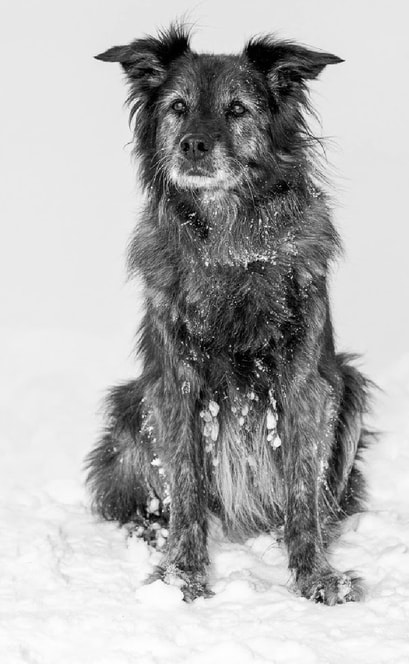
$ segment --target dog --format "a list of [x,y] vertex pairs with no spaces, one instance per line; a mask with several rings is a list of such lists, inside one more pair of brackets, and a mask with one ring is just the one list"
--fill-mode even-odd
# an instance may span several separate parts
[[293,583],[299,595],[329,605],[362,599],[364,585],[354,572],[340,573],[329,564],[327,551],[345,517],[363,509],[366,488],[359,460],[369,436],[362,422],[368,406],[369,381],[354,367],[351,356],[335,352],[327,285],[328,267],[340,250],[340,239],[331,221],[316,139],[308,128],[308,82],[318,76],[326,66],[343,62],[340,57],[269,36],[252,38],[239,55],[199,54],[190,49],[190,31],[175,23],[167,30],[105,51],[97,59],[122,65],[129,87],[129,106],[146,205],[129,248],[129,270],[143,277],[146,306],[137,344],[143,367],[140,377],[112,389],[107,400],[106,431],[87,458],[88,482],[97,514],[133,526],[136,534],[163,548],[163,560],[150,578],[179,583],[186,601],[212,595],[208,580],[209,556],[207,546],[209,514],[219,517],[228,536],[239,541],[265,531],[276,532],[286,546]]

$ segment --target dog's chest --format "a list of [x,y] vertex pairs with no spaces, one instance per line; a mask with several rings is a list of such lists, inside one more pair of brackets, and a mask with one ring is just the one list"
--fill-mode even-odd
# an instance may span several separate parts
[[183,311],[184,321],[192,335],[208,341],[214,340],[217,345],[231,344],[235,347],[259,347],[266,343],[273,337],[279,336],[281,327],[291,317],[288,303],[292,280],[291,267],[281,265],[279,255],[261,256],[255,253],[243,252],[243,256],[234,258],[228,263],[223,264],[217,263],[213,264],[208,260],[191,260],[190,269],[186,270],[182,285]]

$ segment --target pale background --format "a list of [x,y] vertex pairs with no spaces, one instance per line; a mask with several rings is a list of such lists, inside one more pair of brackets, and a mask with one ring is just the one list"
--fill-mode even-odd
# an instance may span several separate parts
[[[409,280],[406,167],[408,155],[407,102],[408,72],[407,1],[346,0],[186,1],[88,0],[0,0],[0,571],[0,661],[9,664],[210,664],[221,662],[240,664],[350,664],[401,664],[409,661],[409,490],[409,375],[407,287]],[[106,386],[135,372],[131,344],[141,305],[137,287],[125,283],[124,251],[140,205],[134,166],[131,162],[124,88],[119,66],[95,61],[92,56],[113,45],[153,31],[187,10],[197,25],[194,48],[238,52],[249,35],[270,30],[345,57],[346,63],[328,68],[314,85],[314,100],[323,120],[323,132],[332,138],[328,152],[336,174],[336,221],[346,244],[346,259],[333,274],[332,293],[339,347],[363,351],[365,370],[385,388],[373,410],[373,427],[384,432],[364,457],[370,492],[369,511],[350,520],[331,554],[331,562],[340,570],[357,569],[369,586],[366,602],[327,609],[291,594],[286,553],[268,533],[240,545],[214,533],[211,543],[211,585],[217,596],[186,606],[177,586],[142,584],[159,560],[158,554],[114,523],[103,523],[91,515],[80,468],[104,421],[97,407]]]
[[409,281],[407,197],[408,123],[407,118],[409,46],[406,2],[369,0],[254,0],[250,2],[210,0],[194,3],[179,0],[146,2],[140,0],[0,1],[0,91],[0,198],[1,230],[0,253],[0,328],[5,339],[33,330],[41,347],[50,334],[74,340],[80,355],[92,342],[103,368],[106,355],[114,358],[116,377],[132,370],[130,353],[139,304],[136,289],[125,283],[124,252],[139,206],[135,169],[130,156],[127,114],[123,107],[125,91],[119,66],[97,62],[92,56],[111,46],[150,32],[187,12],[188,20],[196,24],[193,49],[221,52],[239,51],[247,38],[256,33],[270,31],[337,54],[347,60],[344,64],[328,68],[314,86],[313,99],[322,119],[324,135],[331,137],[327,151],[335,173],[336,223],[344,240],[347,256],[333,274],[332,297],[339,348],[364,352],[364,368],[375,377],[399,361],[408,348],[409,317],[406,292]]

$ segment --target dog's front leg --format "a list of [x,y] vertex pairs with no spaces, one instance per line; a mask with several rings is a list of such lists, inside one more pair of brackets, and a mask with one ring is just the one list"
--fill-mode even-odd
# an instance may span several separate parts
[[289,565],[294,574],[297,587],[303,596],[329,605],[359,600],[362,592],[359,580],[350,573],[341,574],[330,566],[324,550],[330,535],[330,522],[336,520],[335,506],[327,484],[327,471],[334,448],[334,428],[338,413],[336,396],[332,387],[316,371],[312,371],[288,391],[283,420],[283,433],[284,475],[286,496],[285,517],[285,539],[289,556]]
[[161,382],[158,404],[158,413],[160,440],[159,452],[163,460],[169,484],[170,498],[170,513],[168,547],[162,563],[152,578],[162,578],[165,582],[179,584],[186,600],[190,601],[199,596],[208,596],[212,594],[207,587],[207,567],[209,562],[207,548],[207,494],[199,413],[199,380],[194,371],[182,361],[175,371],[167,373]]

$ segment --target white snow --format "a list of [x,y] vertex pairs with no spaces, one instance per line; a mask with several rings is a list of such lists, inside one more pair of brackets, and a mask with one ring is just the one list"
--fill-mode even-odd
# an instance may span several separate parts
[[373,423],[384,430],[380,440],[365,456],[371,491],[369,511],[350,520],[332,553],[333,562],[340,570],[356,569],[365,579],[368,588],[366,602],[332,607],[318,606],[293,594],[284,549],[273,537],[264,534],[241,545],[224,540],[217,523],[213,524],[210,546],[212,598],[183,603],[180,588],[157,581],[148,586],[142,583],[161,555],[114,524],[97,521],[89,512],[80,464],[95,438],[99,422],[97,402],[108,380],[100,358],[108,366],[105,341],[59,330],[3,331],[1,345],[10,350],[2,368],[1,409],[0,530],[0,661],[9,664],[161,664],[264,663],[400,663],[409,662],[409,494],[408,489],[409,467],[409,354],[384,380],[385,393],[378,396]]

